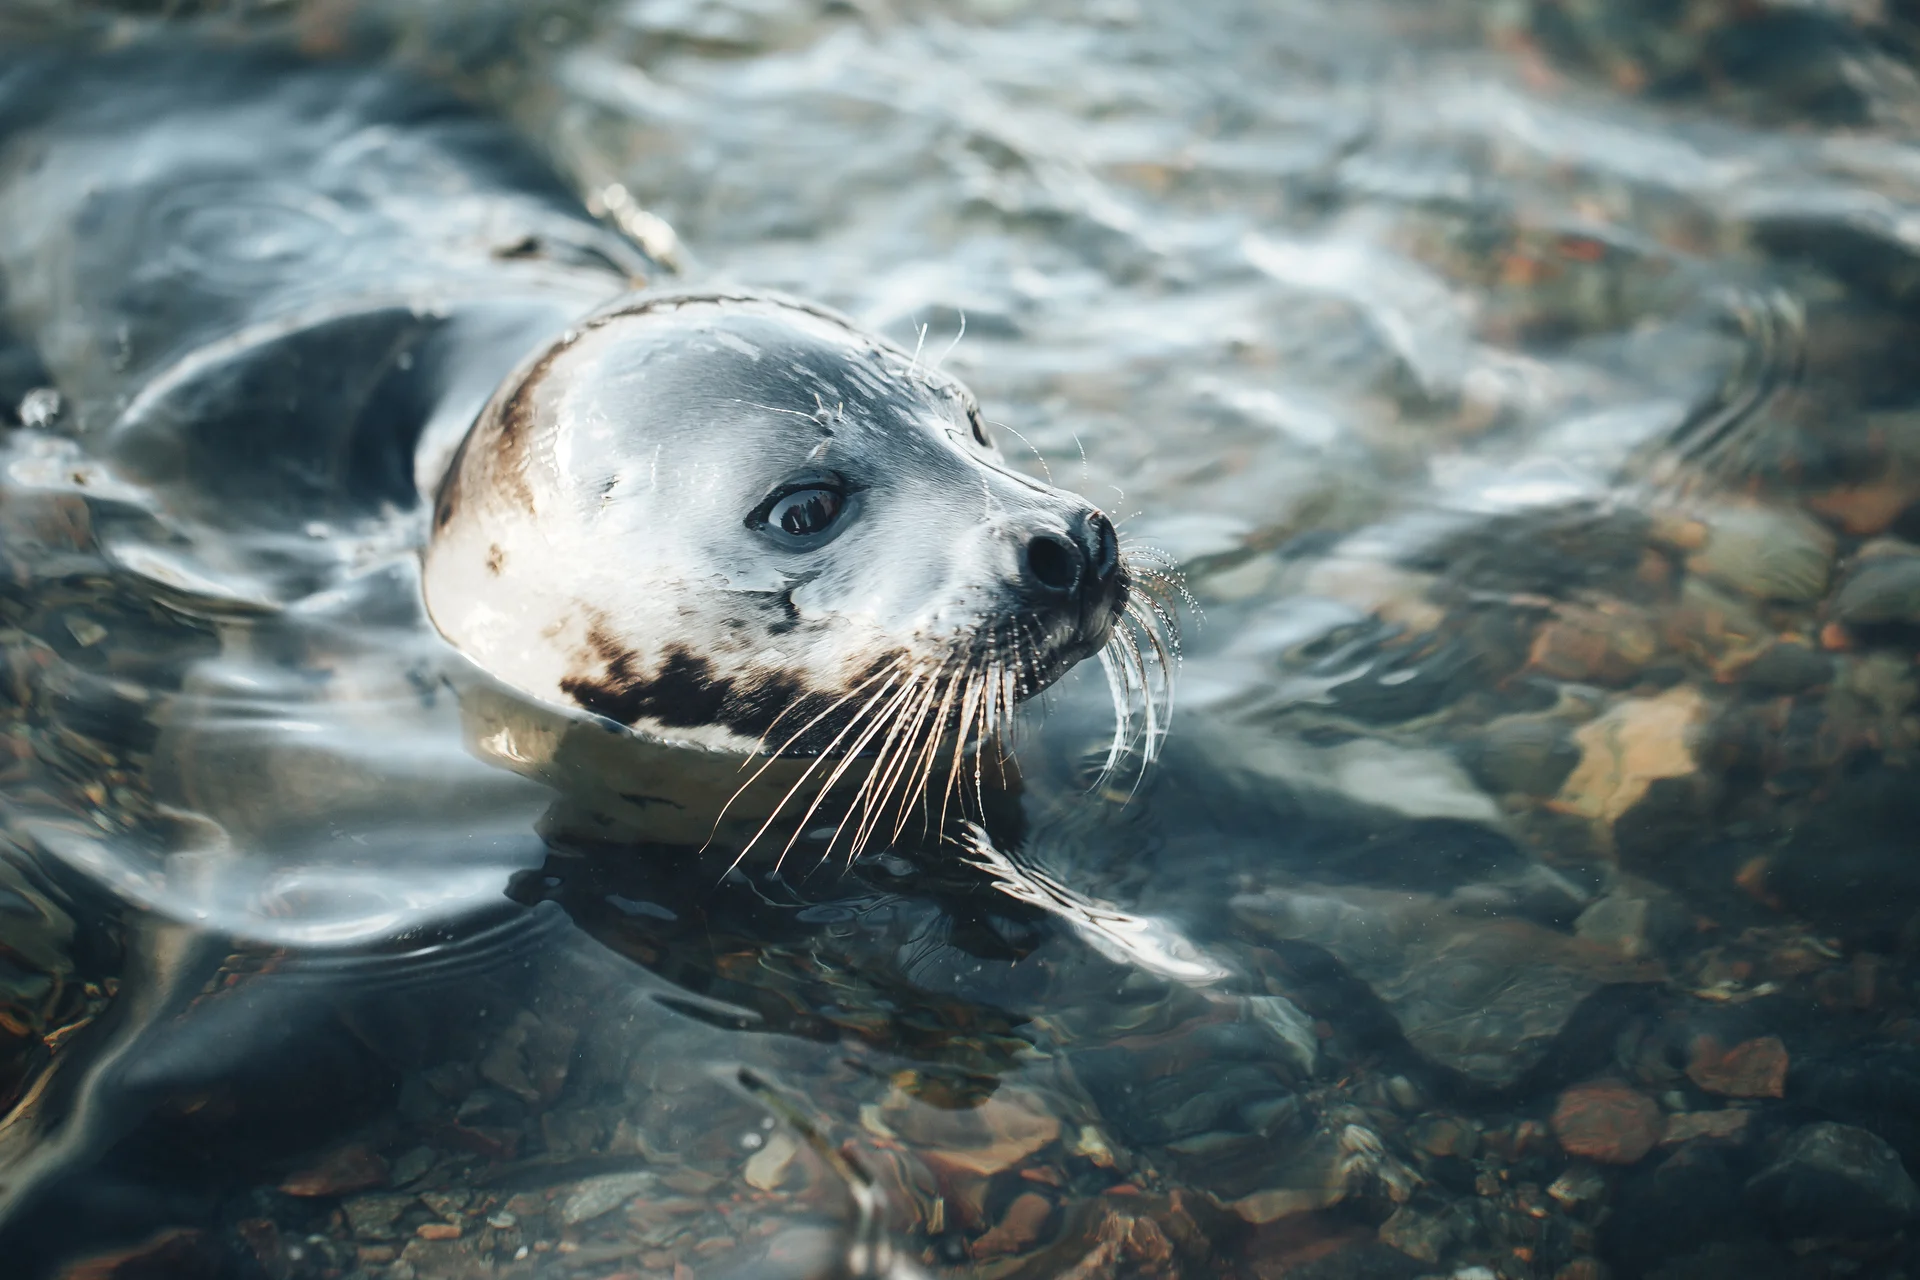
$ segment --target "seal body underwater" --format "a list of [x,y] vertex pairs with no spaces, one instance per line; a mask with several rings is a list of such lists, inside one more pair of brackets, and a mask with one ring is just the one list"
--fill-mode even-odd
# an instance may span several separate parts
[[[924,829],[985,812],[1011,769],[983,748],[1020,702],[1098,652],[1142,689],[1158,623],[1106,517],[1081,498],[1013,471],[991,445],[970,392],[927,362],[819,307],[753,291],[644,291],[658,270],[638,248],[595,222],[565,185],[502,124],[393,73],[245,51],[166,44],[101,54],[21,51],[0,62],[0,262],[6,331],[43,389],[6,453],[8,553],[35,570],[9,588],[8,611],[43,672],[14,717],[46,738],[90,743],[79,760],[34,775],[61,821],[42,821],[8,799],[8,836],[30,864],[105,887],[132,908],[122,951],[127,990],[0,1124],[0,1235],[59,1249],[39,1211],[167,1097],[213,1086],[233,1064],[206,1060],[184,1016],[223,969],[234,919],[295,943],[310,875],[248,880],[252,915],[180,896],[327,841],[393,860],[319,895],[395,883],[402,910],[363,912],[369,928],[413,924],[420,904],[501,903],[497,863],[479,867],[480,894],[462,898],[435,864],[409,882],[402,864],[439,823],[538,866],[530,815],[546,809],[546,836],[644,847],[717,845],[722,867],[758,842],[777,857],[823,819],[842,854],[899,836],[917,803]],[[240,984],[269,1024],[275,1000],[313,1001],[283,983]],[[469,740],[451,760],[442,732],[448,682]],[[81,617],[88,595],[130,602],[112,628]],[[354,814],[398,833],[366,845]],[[311,939],[363,938],[329,918]],[[75,708],[110,707],[74,735]]]
[[[986,772],[966,749],[1076,662],[1109,646],[1144,674],[1151,642],[1122,634],[1160,621],[1130,582],[1111,522],[1083,499],[1012,471],[989,442],[972,395],[951,377],[823,308],[755,292],[632,292],[657,270],[632,244],[603,228],[506,128],[393,74],[179,45],[100,55],[18,55],[0,85],[0,220],[7,323],[40,357],[84,462],[140,492],[159,534],[124,541],[115,564],[187,596],[248,594],[283,609],[338,587],[348,566],[284,547],[316,529],[420,547],[425,615],[470,664],[481,754],[579,794],[608,838],[736,847],[767,831],[780,804],[802,825],[810,791],[837,783],[861,809],[867,839],[912,796],[948,798]],[[180,783],[184,808],[217,808],[218,776]],[[758,796],[740,797],[742,757]]]

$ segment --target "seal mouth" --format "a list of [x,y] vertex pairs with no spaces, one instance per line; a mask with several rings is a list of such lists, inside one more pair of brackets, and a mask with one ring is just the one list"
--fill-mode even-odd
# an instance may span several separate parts
[[1015,702],[1023,702],[1042,693],[1078,664],[1115,646],[1117,634],[1127,625],[1134,596],[1127,574],[1121,571],[1104,599],[1097,600],[1067,626],[1048,625],[1045,619],[1016,618],[994,642],[1001,650],[1009,651],[1016,670]]
[[988,646],[1005,650],[1016,671],[1018,701],[1043,691],[1074,665],[1107,649],[1118,628],[1125,628],[1134,599],[1134,568],[1122,554],[1116,529],[1102,512],[1090,508],[1076,516],[1061,530],[1046,529],[1033,534],[1022,549],[1019,606],[1014,617],[989,632]]

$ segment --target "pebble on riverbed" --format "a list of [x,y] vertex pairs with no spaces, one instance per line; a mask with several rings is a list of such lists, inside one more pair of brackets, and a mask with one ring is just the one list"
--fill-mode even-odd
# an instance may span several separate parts
[[1602,1163],[1628,1165],[1636,1163],[1659,1143],[1665,1125],[1657,1103],[1619,1081],[1598,1081],[1565,1089],[1554,1106],[1552,1121],[1554,1131],[1565,1151]]
[[1893,623],[1920,627],[1920,546],[1892,539],[1885,539],[1862,548],[1831,603],[1831,615],[1853,629]]
[[338,1196],[386,1184],[388,1176],[387,1163],[366,1143],[349,1143],[326,1153],[311,1165],[287,1176],[281,1183],[281,1190],[290,1195],[307,1197]]
[[1681,685],[1652,697],[1623,699],[1601,716],[1579,727],[1573,734],[1582,756],[1551,804],[1554,809],[1595,821],[1608,839],[1621,818],[1645,800],[1657,782],[1692,783],[1701,769],[1695,753],[1697,739],[1712,709],[1698,688]]
[[1688,571],[1755,599],[1810,603],[1824,595],[1836,550],[1836,538],[1823,524],[1785,507],[1729,506],[1707,512],[1705,545],[1687,558]]
[[1702,1034],[1690,1046],[1686,1073],[1693,1083],[1706,1092],[1737,1098],[1784,1098],[1789,1060],[1785,1046],[1778,1036],[1757,1037],[1724,1049],[1713,1036]]

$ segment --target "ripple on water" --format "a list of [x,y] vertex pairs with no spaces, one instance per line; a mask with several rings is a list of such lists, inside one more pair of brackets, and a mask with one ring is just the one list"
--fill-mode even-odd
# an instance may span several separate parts
[[[532,834],[545,793],[470,758],[415,601],[403,526],[338,514],[255,538],[169,522],[153,494],[75,462],[43,400],[8,452],[4,642],[12,691],[0,916],[21,971],[1,978],[2,1090],[44,1064],[39,1030],[101,1056],[109,972],[174,1016],[216,975],[260,1003],[218,1005],[265,1060],[268,1021],[337,1026],[281,990],[332,993],[349,1030],[298,1044],[375,1046],[399,1110],[347,1166],[394,1170],[393,1197],[335,1223],[249,1206],[247,1249],[271,1274],[538,1259],[662,1269],[689,1256],[802,1271],[881,1237],[844,1202],[881,1193],[918,1258],[957,1269],[1214,1274],[1234,1265],[1326,1276],[1528,1265],[1546,1275],[1668,1274],[1795,1265],[1750,1210],[1854,1195],[1882,1235],[1912,1206],[1888,1142],[1912,1159],[1910,774],[1917,761],[1911,556],[1920,535],[1912,19],[1901,5],[1274,4],[1235,0],[848,5],[759,0],[520,4],[287,5],[266,16],[321,51],[367,40],[497,103],[540,139],[594,206],[704,278],[777,286],[833,303],[965,375],[1019,462],[1086,493],[1182,564],[1206,617],[1189,619],[1179,718],[1157,771],[1085,791],[1107,747],[1098,681],[1064,681],[1022,755],[1033,838],[986,901],[875,860],[840,880],[706,883],[597,864]],[[231,295],[347,232],[352,211],[277,201],[213,216],[191,200],[153,213],[180,273]],[[125,905],[232,936],[269,968],[124,960],[97,928],[99,888]],[[1579,1146],[1641,1156],[1617,1186],[1581,1176],[1545,1118],[1599,1074],[1638,1126]],[[1784,1045],[1787,1099],[1721,1100],[1681,1068],[1700,1043]],[[717,1205],[739,1182],[773,1226],[750,1259]],[[1667,1204],[1723,1207],[1705,1242]],[[742,1063],[808,1102],[739,1090]],[[205,1083],[186,1053],[145,1078]],[[1872,1155],[1837,1171],[1817,1145]]]

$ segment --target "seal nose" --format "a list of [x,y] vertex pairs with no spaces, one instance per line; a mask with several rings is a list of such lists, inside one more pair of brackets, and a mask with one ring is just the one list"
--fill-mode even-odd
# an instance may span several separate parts
[[1066,538],[1044,532],[1032,538],[1025,549],[1025,565],[1028,579],[1046,594],[1064,596],[1072,594],[1080,584],[1084,553]]
[[1092,576],[1091,585],[1102,590],[1110,586],[1118,572],[1120,562],[1117,534],[1112,524],[1104,514],[1096,510],[1088,512],[1083,519]]
[[1071,537],[1053,533],[1037,533],[1025,546],[1025,566],[1027,579],[1041,594],[1052,597],[1080,597],[1088,608],[1110,595],[1119,571],[1120,560],[1117,535],[1110,521],[1099,511],[1088,511],[1075,522]]

